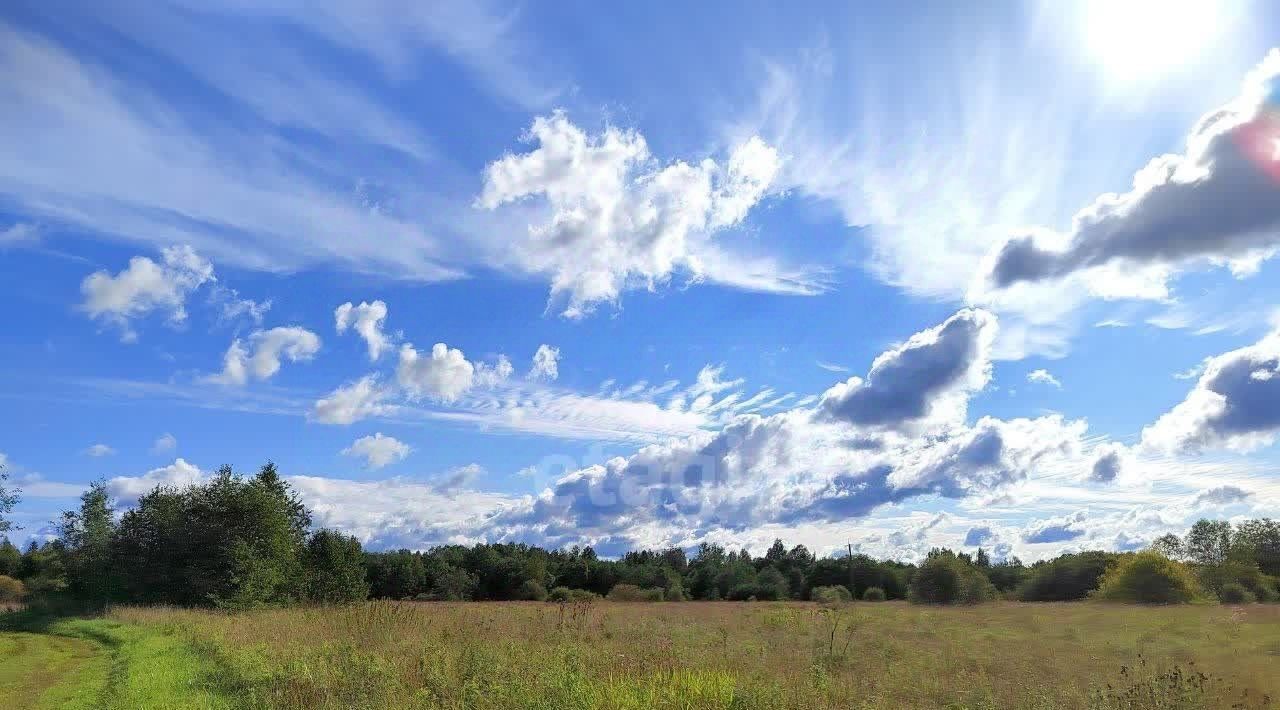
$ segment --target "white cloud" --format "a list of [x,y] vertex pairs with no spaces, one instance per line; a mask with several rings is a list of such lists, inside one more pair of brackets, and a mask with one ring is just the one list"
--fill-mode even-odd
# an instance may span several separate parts
[[1181,402],[1142,432],[1142,443],[1146,448],[1160,451],[1195,452],[1208,448],[1224,447],[1232,450],[1249,451],[1272,443],[1280,433],[1280,329],[1251,345],[1207,359],[1196,385]]
[[218,322],[222,324],[234,322],[241,318],[245,318],[255,325],[261,325],[266,314],[271,308],[273,304],[271,300],[259,301],[240,297],[239,292],[234,289],[216,284],[211,290],[209,302],[219,309]]
[[371,303],[362,301],[357,307],[350,302],[343,303],[335,311],[335,326],[338,334],[342,334],[350,327],[366,341],[370,361],[377,361],[383,352],[391,348],[391,341],[382,329],[387,316],[387,306],[382,300],[376,300]]
[[1060,389],[1062,388],[1062,383],[1053,375],[1044,369],[1037,369],[1028,373],[1027,378],[1028,382],[1048,385]]
[[436,343],[428,355],[420,355],[411,343],[401,345],[397,370],[397,382],[412,397],[427,397],[448,403],[454,401],[474,385],[475,366],[465,358],[461,350],[450,348],[445,343]]
[[532,366],[529,372],[529,379],[552,381],[558,379],[558,362],[561,356],[558,348],[545,344],[540,344],[533,357]]
[[506,155],[486,167],[484,189],[475,204],[489,210],[537,197],[545,200],[545,220],[531,222],[527,234],[515,242],[512,255],[523,269],[551,277],[551,303],[564,298],[563,315],[574,318],[589,314],[602,302],[616,303],[623,290],[639,287],[653,288],[680,273],[786,293],[813,293],[815,286],[800,279],[769,278],[758,263],[751,267],[735,261],[713,242],[716,231],[738,224],[768,190],[781,165],[777,152],[755,136],[741,142],[722,167],[709,158],[695,164],[678,161],[663,166],[655,160],[639,132],[611,127],[592,137],[559,112],[535,120],[526,137],[538,145],[528,153]]
[[1036,522],[1029,525],[1025,528],[1022,536],[1023,541],[1031,544],[1048,543],[1059,543],[1077,539],[1083,537],[1087,531],[1084,525],[1087,517],[1082,510],[1066,516]]
[[997,328],[995,317],[985,311],[965,309],[939,325],[913,335],[907,342],[880,355],[875,361],[866,379],[854,377],[827,390],[822,396],[822,409],[829,416],[855,425],[892,427],[915,426],[926,420],[953,422],[964,419],[969,395],[985,386],[989,380],[991,371],[990,352]]
[[473,364],[475,372],[474,377],[474,384],[479,387],[488,388],[493,388],[507,381],[514,372],[514,368],[507,356],[499,354],[494,365],[478,362]]
[[485,473],[485,469],[477,463],[472,463],[449,470],[439,481],[436,485],[437,490],[443,493],[451,493],[460,489]]
[[18,222],[0,231],[0,249],[17,246],[31,245],[39,242],[41,237],[40,232],[34,225]]
[[365,459],[365,467],[374,470],[382,468],[392,463],[403,460],[410,454],[411,448],[406,444],[392,437],[383,435],[379,432],[371,436],[367,436],[357,439],[348,447],[341,451],[342,455],[362,457]]
[[1113,267],[1116,278],[1148,277],[1155,267],[1156,288],[1140,288],[1151,297],[1164,297],[1163,283],[1173,268],[1196,261],[1229,266],[1237,277],[1257,272],[1259,263],[1280,250],[1280,200],[1275,199],[1280,172],[1272,152],[1280,126],[1265,107],[1280,84],[1280,50],[1274,50],[1248,78],[1239,98],[1205,115],[1188,135],[1184,153],[1157,157],[1134,176],[1132,189],[1124,194],[1105,194],[1076,215],[1070,232],[1064,236],[1041,231],[1014,238],[1002,246],[991,261],[990,280],[998,288],[1028,281],[1053,280],[1083,270]]
[[[886,392],[907,388],[908,416],[895,413],[889,422],[911,421],[917,413],[934,412],[937,400],[950,401],[946,408],[961,418],[943,417],[926,432],[882,426],[882,418],[844,418],[828,414],[828,397],[811,410],[802,405],[771,415],[747,413],[725,418],[719,428],[645,446],[632,455],[572,470],[527,504],[513,508],[495,520],[497,534],[534,537],[552,543],[609,541],[625,545],[643,538],[646,544],[687,544],[694,529],[703,539],[717,531],[775,525],[790,527],[863,518],[878,509],[921,496],[966,499],[985,499],[1025,483],[1033,473],[1074,472],[1081,468],[1086,424],[1056,416],[1008,421],[985,417],[971,426],[963,423],[964,400],[985,384],[989,360],[979,342],[989,343],[995,320],[989,315],[966,311],[878,357],[867,379]],[[708,368],[693,389],[724,390],[717,370]],[[935,378],[928,370],[935,365],[949,375]],[[924,380],[932,384],[906,386],[909,380]]]
[[821,361],[817,361],[815,364],[822,369],[831,372],[840,373],[852,371],[851,369],[845,366]]
[[166,432],[155,440],[150,450],[152,454],[159,455],[167,454],[176,450],[178,445],[177,439],[170,433]]
[[1112,483],[1133,470],[1135,465],[1130,450],[1126,447],[1117,443],[1106,443],[1095,449],[1093,462],[1089,468],[1086,478],[1090,481],[1100,483]]
[[383,403],[391,394],[379,383],[377,375],[367,375],[352,383],[339,387],[326,397],[316,401],[311,412],[312,418],[322,423],[347,425],[367,417],[384,415],[391,410],[391,406]]
[[97,458],[116,454],[116,450],[106,444],[98,443],[87,448],[84,453],[89,456]]
[[453,403],[474,387],[493,388],[506,382],[515,371],[506,355],[499,355],[493,365],[470,362],[459,349],[449,347],[443,343],[434,344],[429,355],[420,354],[411,343],[401,345],[397,370],[397,381],[405,393],[412,399],[426,398],[445,403]]
[[139,497],[148,493],[157,486],[183,487],[201,482],[207,477],[199,468],[178,457],[173,464],[151,470],[141,476],[129,477],[116,477],[109,480],[106,487],[109,494],[125,505],[132,505]]
[[383,549],[423,549],[432,545],[455,543],[469,544],[492,538],[489,527],[492,517],[521,499],[500,494],[465,491],[442,492],[435,484],[398,478],[376,481],[355,481],[342,479],[295,475],[286,478],[311,510],[317,526],[337,528],[360,539],[368,547]]
[[80,287],[85,299],[81,307],[89,316],[118,327],[125,342],[136,340],[137,334],[132,330],[130,322],[157,310],[167,311],[171,323],[182,323],[186,318],[185,302],[188,294],[203,284],[214,279],[213,266],[188,246],[165,248],[162,252],[162,264],[143,256],[136,256],[130,259],[129,266],[114,276],[105,271],[98,271],[85,278]]
[[293,362],[306,362],[312,360],[321,347],[321,341],[315,333],[297,326],[289,326],[256,331],[249,336],[248,349],[239,338],[234,340],[224,355],[224,364],[222,372],[205,378],[208,382],[227,385],[245,385],[249,379],[268,380],[279,371],[283,358]]
[[[9,109],[4,125],[9,148],[0,159],[5,191],[26,213],[124,243],[190,244],[222,263],[279,273],[321,264],[424,280],[456,278],[461,270],[440,264],[441,238],[432,232],[448,229],[465,209],[445,207],[442,195],[424,193],[419,178],[426,143],[413,120],[379,103],[361,85],[315,71],[314,59],[359,36],[358,50],[383,51],[390,45],[364,47],[370,27],[391,28],[402,41],[412,34],[394,18],[405,13],[386,8],[376,24],[362,2],[343,12],[360,19],[344,26],[331,12],[319,13],[278,5],[231,38],[213,28],[242,13],[253,15],[248,5],[163,7],[106,12],[84,5],[85,22],[105,25],[129,40],[123,44],[126,59],[169,57],[228,101],[245,122],[223,121],[226,105],[186,101],[157,84],[59,45],[53,40],[6,24],[0,27],[0,90]],[[384,185],[390,207],[371,209],[338,174],[350,175],[354,161],[361,174]],[[471,36],[468,55],[506,33],[492,26],[488,37]],[[389,147],[398,153],[377,162],[360,157]],[[462,44],[466,26],[457,26],[455,39]],[[464,9],[450,14],[463,16],[485,14]],[[433,7],[430,13],[437,23],[445,14]]]
[[1214,506],[1223,507],[1234,504],[1245,502],[1253,496],[1252,492],[1233,485],[1224,485],[1201,491],[1192,502],[1192,508],[1201,508],[1207,506]]

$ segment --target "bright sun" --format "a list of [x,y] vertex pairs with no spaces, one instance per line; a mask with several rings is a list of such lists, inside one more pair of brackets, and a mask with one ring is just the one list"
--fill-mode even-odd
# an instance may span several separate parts
[[1216,33],[1219,12],[1218,3],[1208,0],[1089,0],[1086,6],[1085,42],[1096,59],[1103,65],[1109,76],[1120,81],[1129,81],[1149,78],[1195,60]]

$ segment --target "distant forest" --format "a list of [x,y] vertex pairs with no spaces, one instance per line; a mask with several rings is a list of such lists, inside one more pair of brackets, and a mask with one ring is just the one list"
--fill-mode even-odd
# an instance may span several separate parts
[[[59,600],[93,606],[115,603],[219,607],[233,609],[313,603],[348,603],[369,598],[434,601],[536,600],[573,601],[603,597],[625,601],[733,600],[812,600],[826,602],[905,599],[927,603],[974,603],[998,598],[1031,601],[1070,601],[1096,596],[1129,601],[1276,601],[1280,562],[1280,522],[1262,518],[1239,523],[1201,519],[1182,537],[1167,534],[1141,553],[1077,552],[1028,565],[1015,558],[993,562],[987,553],[933,549],[919,566],[858,555],[820,558],[801,545],[788,548],[779,539],[761,556],[704,542],[690,555],[678,548],[633,551],[616,560],[600,559],[590,546],[551,550],[523,544],[446,545],[425,551],[367,552],[355,538],[332,530],[313,530],[311,514],[270,462],[249,478],[223,466],[208,482],[184,488],[157,487],[119,516],[103,482],[96,482],[82,495],[79,509],[63,513],[56,539],[20,550],[6,539],[0,542],[0,601]],[[3,517],[18,501],[16,491],[5,489],[0,478],[0,534],[9,528]]]

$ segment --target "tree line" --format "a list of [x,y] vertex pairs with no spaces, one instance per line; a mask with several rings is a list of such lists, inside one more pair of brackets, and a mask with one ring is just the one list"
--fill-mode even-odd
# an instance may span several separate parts
[[[707,542],[690,551],[676,547],[628,552],[619,559],[601,559],[590,546],[551,550],[520,543],[445,545],[422,551],[365,552],[357,539],[332,530],[313,529],[311,514],[270,462],[247,478],[224,466],[208,481],[186,487],[159,486],[119,515],[102,481],[96,482],[82,495],[79,508],[62,514],[56,539],[20,550],[5,539],[0,540],[0,601],[25,595],[93,604],[121,603],[248,608],[308,603],[342,603],[367,599],[462,601],[567,599],[605,597],[627,601],[737,600],[908,600],[921,603],[977,603],[999,598],[1032,601],[1068,601],[1096,597],[1126,601],[1167,602],[1220,599],[1225,602],[1276,601],[1280,569],[1280,522],[1264,519],[1239,522],[1200,520],[1183,536],[1165,535],[1142,553],[1075,552],[1027,565],[1015,557],[994,562],[986,551],[931,550],[919,565],[878,559],[851,551],[841,557],[818,557],[801,544],[789,548],[779,539],[760,556]],[[7,528],[3,517],[17,501],[0,478],[0,535]]]

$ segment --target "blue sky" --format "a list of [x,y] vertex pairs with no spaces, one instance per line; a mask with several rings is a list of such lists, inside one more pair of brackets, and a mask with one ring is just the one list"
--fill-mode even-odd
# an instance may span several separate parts
[[826,552],[850,542],[873,554],[913,560],[930,547],[981,539],[1001,553],[1036,559],[1069,548],[1131,549],[1197,518],[1280,515],[1280,373],[1280,187],[1268,140],[1280,140],[1280,17],[1265,3],[991,3],[978,10],[938,2],[907,10],[867,4],[783,11],[769,4],[595,6],[467,3],[191,3],[175,0],[138,9],[11,2],[0,13],[0,260],[10,316],[0,334],[0,456],[24,495],[16,538],[40,537],[92,478],[105,478],[123,506],[154,484],[194,482],[225,462],[247,472],[273,458],[326,524],[350,531],[374,548],[488,540],[594,544],[603,551],[710,540],[760,550],[776,536]]

